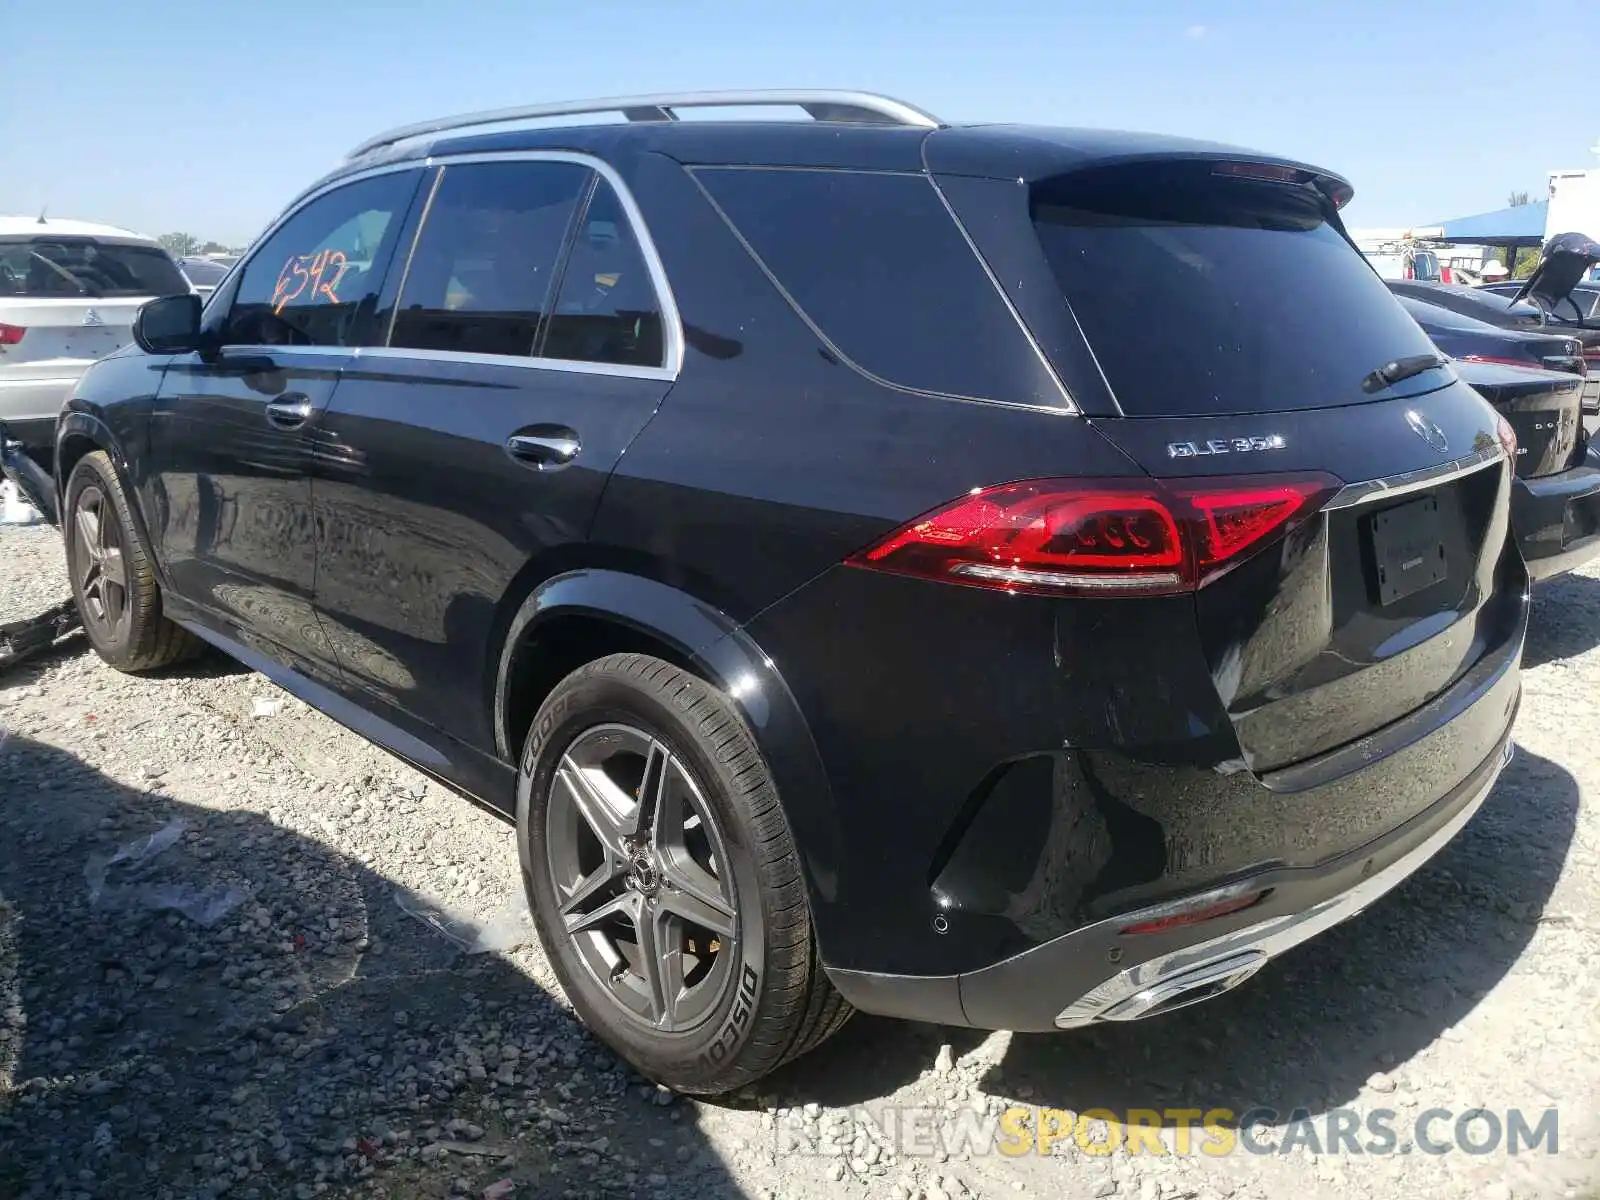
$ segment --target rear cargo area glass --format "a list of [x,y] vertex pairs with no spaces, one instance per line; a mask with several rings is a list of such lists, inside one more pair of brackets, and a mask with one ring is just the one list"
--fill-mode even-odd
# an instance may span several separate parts
[[40,237],[23,240],[0,239],[0,297],[55,298],[157,296],[179,294],[191,290],[173,260],[159,247],[101,242],[91,238],[63,237]]
[[1373,369],[1393,360],[1436,351],[1353,247],[1329,224],[1327,202],[1309,186],[1259,182],[1214,174],[1213,163],[1169,162],[1087,170],[1035,185],[1029,200],[1034,227],[1050,266],[1124,413],[1130,416],[1214,415],[1334,407],[1376,399],[1361,384]]

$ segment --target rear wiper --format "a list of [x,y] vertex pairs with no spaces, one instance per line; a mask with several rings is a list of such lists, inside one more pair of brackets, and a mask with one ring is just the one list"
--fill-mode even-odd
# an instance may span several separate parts
[[1361,387],[1364,392],[1373,393],[1430,370],[1448,365],[1448,360],[1436,354],[1419,354],[1391,361],[1375,369],[1362,380]]

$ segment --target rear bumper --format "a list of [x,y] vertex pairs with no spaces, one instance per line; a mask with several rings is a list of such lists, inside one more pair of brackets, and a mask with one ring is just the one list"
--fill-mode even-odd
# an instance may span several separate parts
[[15,438],[22,441],[24,432],[34,427],[44,427],[46,435],[43,445],[48,446],[57,417],[72,391],[78,375],[63,377],[0,379],[0,420],[5,422]]
[[[994,1029],[1045,1031],[1151,1016],[1220,994],[1250,977],[1271,958],[1363,910],[1426,863],[1472,818],[1511,755],[1510,726],[1521,690],[1518,672],[1509,665],[1495,684],[1482,692],[1473,707],[1477,719],[1493,718],[1501,731],[1490,754],[1444,795],[1399,826],[1333,857],[1301,868],[1273,864],[1190,891],[1187,896],[1104,918],[1002,961],[956,976],[918,977],[829,970],[834,984],[857,1007],[885,1015]],[[1170,914],[1175,907],[1200,906],[1259,891],[1263,897],[1244,911],[1153,933],[1125,934],[1127,927]],[[1426,755],[1446,750],[1441,732],[1410,748]]]
[[1518,543],[1532,579],[1538,581],[1569,571],[1600,554],[1600,454],[1592,443],[1582,464],[1560,474],[1531,479],[1518,479],[1512,493],[1512,520]]

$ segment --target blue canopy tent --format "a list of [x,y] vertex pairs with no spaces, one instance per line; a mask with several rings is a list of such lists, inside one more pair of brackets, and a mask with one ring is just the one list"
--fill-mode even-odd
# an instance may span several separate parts
[[1538,247],[1543,243],[1548,211],[1548,200],[1445,221],[1436,226],[1443,232],[1436,235],[1430,230],[1429,239],[1452,244],[1469,244],[1502,247]]

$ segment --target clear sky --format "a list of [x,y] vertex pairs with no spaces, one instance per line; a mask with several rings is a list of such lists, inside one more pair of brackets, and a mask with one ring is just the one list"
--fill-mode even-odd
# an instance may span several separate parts
[[[1588,148],[1600,140],[1600,109],[1580,38],[1563,53],[1538,8],[1492,0],[1166,0],[770,0],[661,2],[513,0],[264,0],[245,4],[216,0],[3,0],[0,21],[0,211],[110,221],[154,234],[176,229],[228,243],[247,242],[288,199],[369,134],[415,119],[519,103],[652,91],[763,87],[859,87],[899,96],[953,121],[992,120],[1144,129],[1198,136],[1289,154],[1347,174],[1357,187],[1348,222],[1357,226],[1415,225],[1500,207],[1514,188],[1541,198],[1549,168],[1600,165]],[[1531,21],[1520,33],[1507,19],[1524,12]]]

